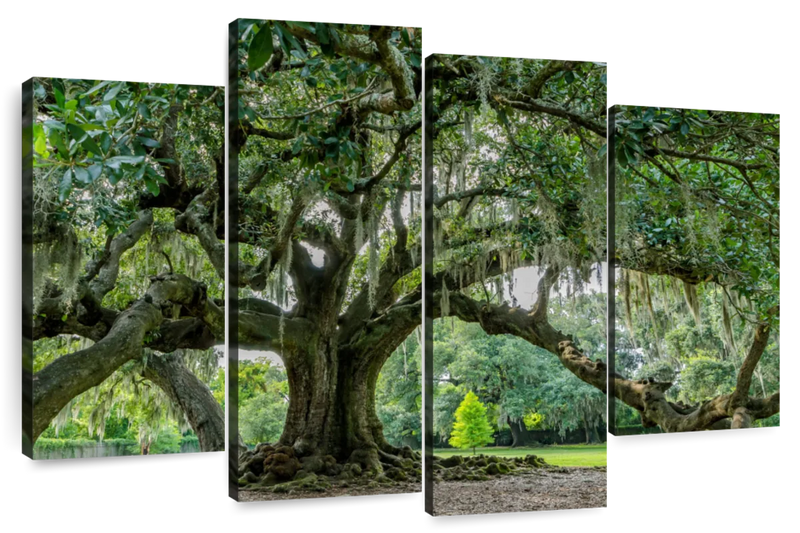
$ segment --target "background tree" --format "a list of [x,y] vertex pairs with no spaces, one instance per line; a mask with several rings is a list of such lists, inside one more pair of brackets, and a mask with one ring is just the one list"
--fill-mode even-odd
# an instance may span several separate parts
[[[512,438],[511,447],[535,444],[535,440],[528,430],[535,424],[536,429],[557,431],[563,439],[567,431],[579,429],[585,432],[587,442],[599,442],[606,410],[605,396],[595,388],[575,378],[548,352],[517,337],[509,335],[488,336],[478,324],[466,323],[454,318],[446,318],[434,326],[434,431],[447,438],[452,427],[452,417],[465,391],[473,391],[483,403],[496,408],[494,423],[499,428],[509,426]],[[595,292],[572,294],[568,298],[556,293],[551,304],[558,326],[569,331],[580,331],[581,342],[591,356],[604,355],[606,343],[603,316],[606,295]],[[450,422],[439,429],[435,421],[440,418]],[[448,401],[451,389],[458,399],[455,403]]]
[[381,472],[384,464],[398,464],[401,450],[387,442],[374,401],[379,374],[387,360],[420,323],[420,224],[419,209],[420,129],[421,37],[420,29],[316,23],[240,20],[238,31],[238,75],[233,94],[236,118],[230,132],[238,183],[238,221],[235,231],[238,249],[231,280],[239,295],[236,313],[238,347],[279,353],[286,369],[289,389],[288,413],[279,443],[300,457],[331,455],[339,461],[358,464],[368,472]]
[[245,443],[254,446],[261,442],[276,442],[282,432],[288,406],[288,383],[285,370],[264,357],[260,357],[254,360],[244,360],[239,362],[238,368],[239,374],[238,379],[239,391],[238,395],[239,411],[238,418],[239,430]]
[[451,437],[449,441],[452,446],[465,449],[472,448],[474,454],[476,448],[492,442],[494,430],[487,420],[486,407],[480,402],[475,394],[469,391],[455,413],[455,422]]
[[376,387],[376,408],[379,419],[383,425],[385,438],[391,444],[398,447],[408,446],[416,450],[421,449],[422,420],[421,416],[422,404],[422,383],[421,360],[422,356],[419,338],[421,332],[418,327],[395,351],[381,370]]
[[[67,417],[71,410],[90,412],[89,432],[100,434],[110,414],[131,398],[158,388],[151,406],[138,405],[151,411],[147,424],[140,418],[143,443],[159,428],[160,412],[168,411],[170,420],[191,425],[204,452],[224,448],[224,415],[206,384],[216,372],[219,353],[210,349],[224,341],[222,237],[225,220],[220,195],[224,181],[222,148],[223,92],[220,88],[164,84],[36,78],[33,87],[36,120],[33,128],[34,358],[32,434],[25,436],[33,443],[56,417]],[[51,342],[63,338],[80,340],[60,344]]]

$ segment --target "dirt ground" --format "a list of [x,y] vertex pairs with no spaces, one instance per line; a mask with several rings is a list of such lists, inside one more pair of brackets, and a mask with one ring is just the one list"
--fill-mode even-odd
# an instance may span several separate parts
[[[538,469],[516,475],[498,476],[486,481],[457,481],[436,483],[434,490],[434,508],[436,516],[588,508],[605,507],[607,495],[606,472],[605,468],[572,468]],[[388,494],[419,492],[422,488],[418,483],[408,482],[389,485],[371,486],[364,484],[352,484],[348,486],[335,485],[324,492],[317,492],[296,490],[286,494],[248,490],[239,490],[239,500],[243,502]]]
[[444,481],[436,483],[434,489],[434,512],[435,516],[569,509],[606,507],[607,497],[606,468],[571,468],[538,469],[516,475],[497,476],[487,481]]

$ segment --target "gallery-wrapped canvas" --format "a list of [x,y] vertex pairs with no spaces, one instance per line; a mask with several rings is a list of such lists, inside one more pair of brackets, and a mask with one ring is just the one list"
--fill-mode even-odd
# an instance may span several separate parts
[[604,273],[606,261],[606,66],[601,63],[470,56],[436,55],[426,58],[426,261],[426,510],[434,516],[599,507],[606,506],[606,350]]
[[610,408],[610,431],[616,435],[779,426],[779,401],[780,133],[779,115],[772,114],[635,106],[612,107],[611,213],[610,224],[615,233],[609,252],[614,259],[614,290],[610,292],[610,384],[614,392]]
[[240,19],[230,24],[229,93],[230,279],[231,283],[229,385],[230,496],[245,501],[413,492],[421,490],[421,354],[419,332],[421,320],[421,32],[419,28]]
[[23,84],[23,453],[35,459],[220,451],[224,449],[224,244],[224,151],[224,90],[219,87],[77,79],[33,78]]

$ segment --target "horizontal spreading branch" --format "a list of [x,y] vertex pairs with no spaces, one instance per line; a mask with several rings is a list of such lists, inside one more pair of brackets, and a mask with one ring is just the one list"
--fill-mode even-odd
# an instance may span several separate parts
[[453,192],[434,199],[434,204],[437,208],[441,208],[448,203],[476,197],[506,197],[511,198],[518,197],[506,189],[500,188],[495,188],[487,186],[481,186],[466,190]]
[[565,119],[594,133],[603,138],[606,138],[606,125],[594,119],[564,108],[538,100],[530,98],[526,98],[522,100],[515,100],[501,94],[496,94],[494,97],[498,102],[520,110],[535,113],[541,113]]
[[99,385],[123,364],[130,360],[140,357],[145,334],[160,324],[162,316],[159,308],[143,299],[121,314],[105,337],[91,347],[60,357],[35,374],[33,380],[33,440],[35,441],[60,411],[74,398],[92,387]]
[[238,321],[238,346],[243,349],[249,349],[265,351],[273,351],[281,355],[310,349],[314,339],[315,325],[310,321],[301,317],[290,317],[268,313],[263,313],[250,307],[246,309],[239,308]]
[[[449,298],[449,316],[455,316],[463,321],[477,323],[490,335],[510,334],[521,338],[556,355],[563,366],[583,381],[606,393],[606,363],[600,360],[593,361],[581,353],[574,343],[573,339],[552,327],[546,319],[535,312],[518,307],[511,307],[507,304],[495,305],[476,301],[460,293],[450,293]],[[435,293],[433,318],[441,317],[441,307]]]
[[657,425],[667,432],[677,432],[716,429],[721,422],[731,417],[731,428],[750,427],[752,420],[766,418],[779,412],[779,392],[765,399],[749,397],[751,377],[768,341],[770,327],[765,323],[761,323],[756,329],[753,342],[746,358],[740,369],[734,393],[718,396],[696,406],[688,406],[671,402],[666,399],[665,394],[674,384],[667,382],[659,382],[652,379],[632,381],[618,375],[611,376],[615,397],[641,412],[643,421],[650,425]]
[[[116,316],[107,332],[91,347],[59,357],[34,375],[34,436],[34,441],[67,403],[80,394],[101,383],[126,362],[141,356],[143,347],[147,344],[144,337],[149,333],[159,331],[166,318],[172,314],[175,305],[202,320],[214,339],[224,339],[224,311],[207,299],[204,285],[179,274],[165,274],[151,278],[152,282],[144,297]],[[167,349],[177,347],[186,334],[201,334],[205,345],[211,340],[204,329],[182,321],[174,321],[164,328],[165,342],[172,340],[176,346],[162,346]],[[89,335],[100,333],[99,328],[82,331]],[[158,339],[152,343],[158,346]]]

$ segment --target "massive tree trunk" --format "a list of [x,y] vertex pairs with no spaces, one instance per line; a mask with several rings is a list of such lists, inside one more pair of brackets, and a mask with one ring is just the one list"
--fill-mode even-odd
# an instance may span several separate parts
[[[411,303],[401,300],[378,316],[363,320],[363,326],[345,337],[339,332],[348,331],[348,327],[337,327],[338,319],[312,312],[313,320],[305,318],[289,318],[263,314],[253,310],[268,311],[264,304],[251,301],[244,302],[240,309],[239,335],[240,345],[270,347],[279,351],[285,366],[289,387],[289,406],[283,433],[277,443],[264,443],[256,447],[256,452],[244,452],[240,458],[240,476],[249,471],[258,476],[264,473],[259,463],[272,461],[271,456],[280,456],[283,463],[273,468],[274,481],[285,481],[293,478],[300,469],[316,473],[324,468],[335,472],[332,463],[358,465],[358,471],[376,475],[388,467],[412,468],[417,455],[409,449],[399,449],[386,442],[376,409],[375,394],[378,377],[384,364],[398,346],[409,336],[420,323],[421,303],[417,292]],[[331,308],[320,303],[314,309]],[[286,468],[287,461],[295,466]]]
[[317,351],[313,353],[297,353],[285,359],[290,392],[289,408],[280,444],[293,447],[299,457],[311,455],[331,455],[341,462],[347,461],[359,463],[364,468],[380,471],[379,451],[396,452],[383,438],[383,428],[375,410],[375,387],[380,369],[390,353],[359,354],[354,357],[344,356],[326,340],[321,340]]

